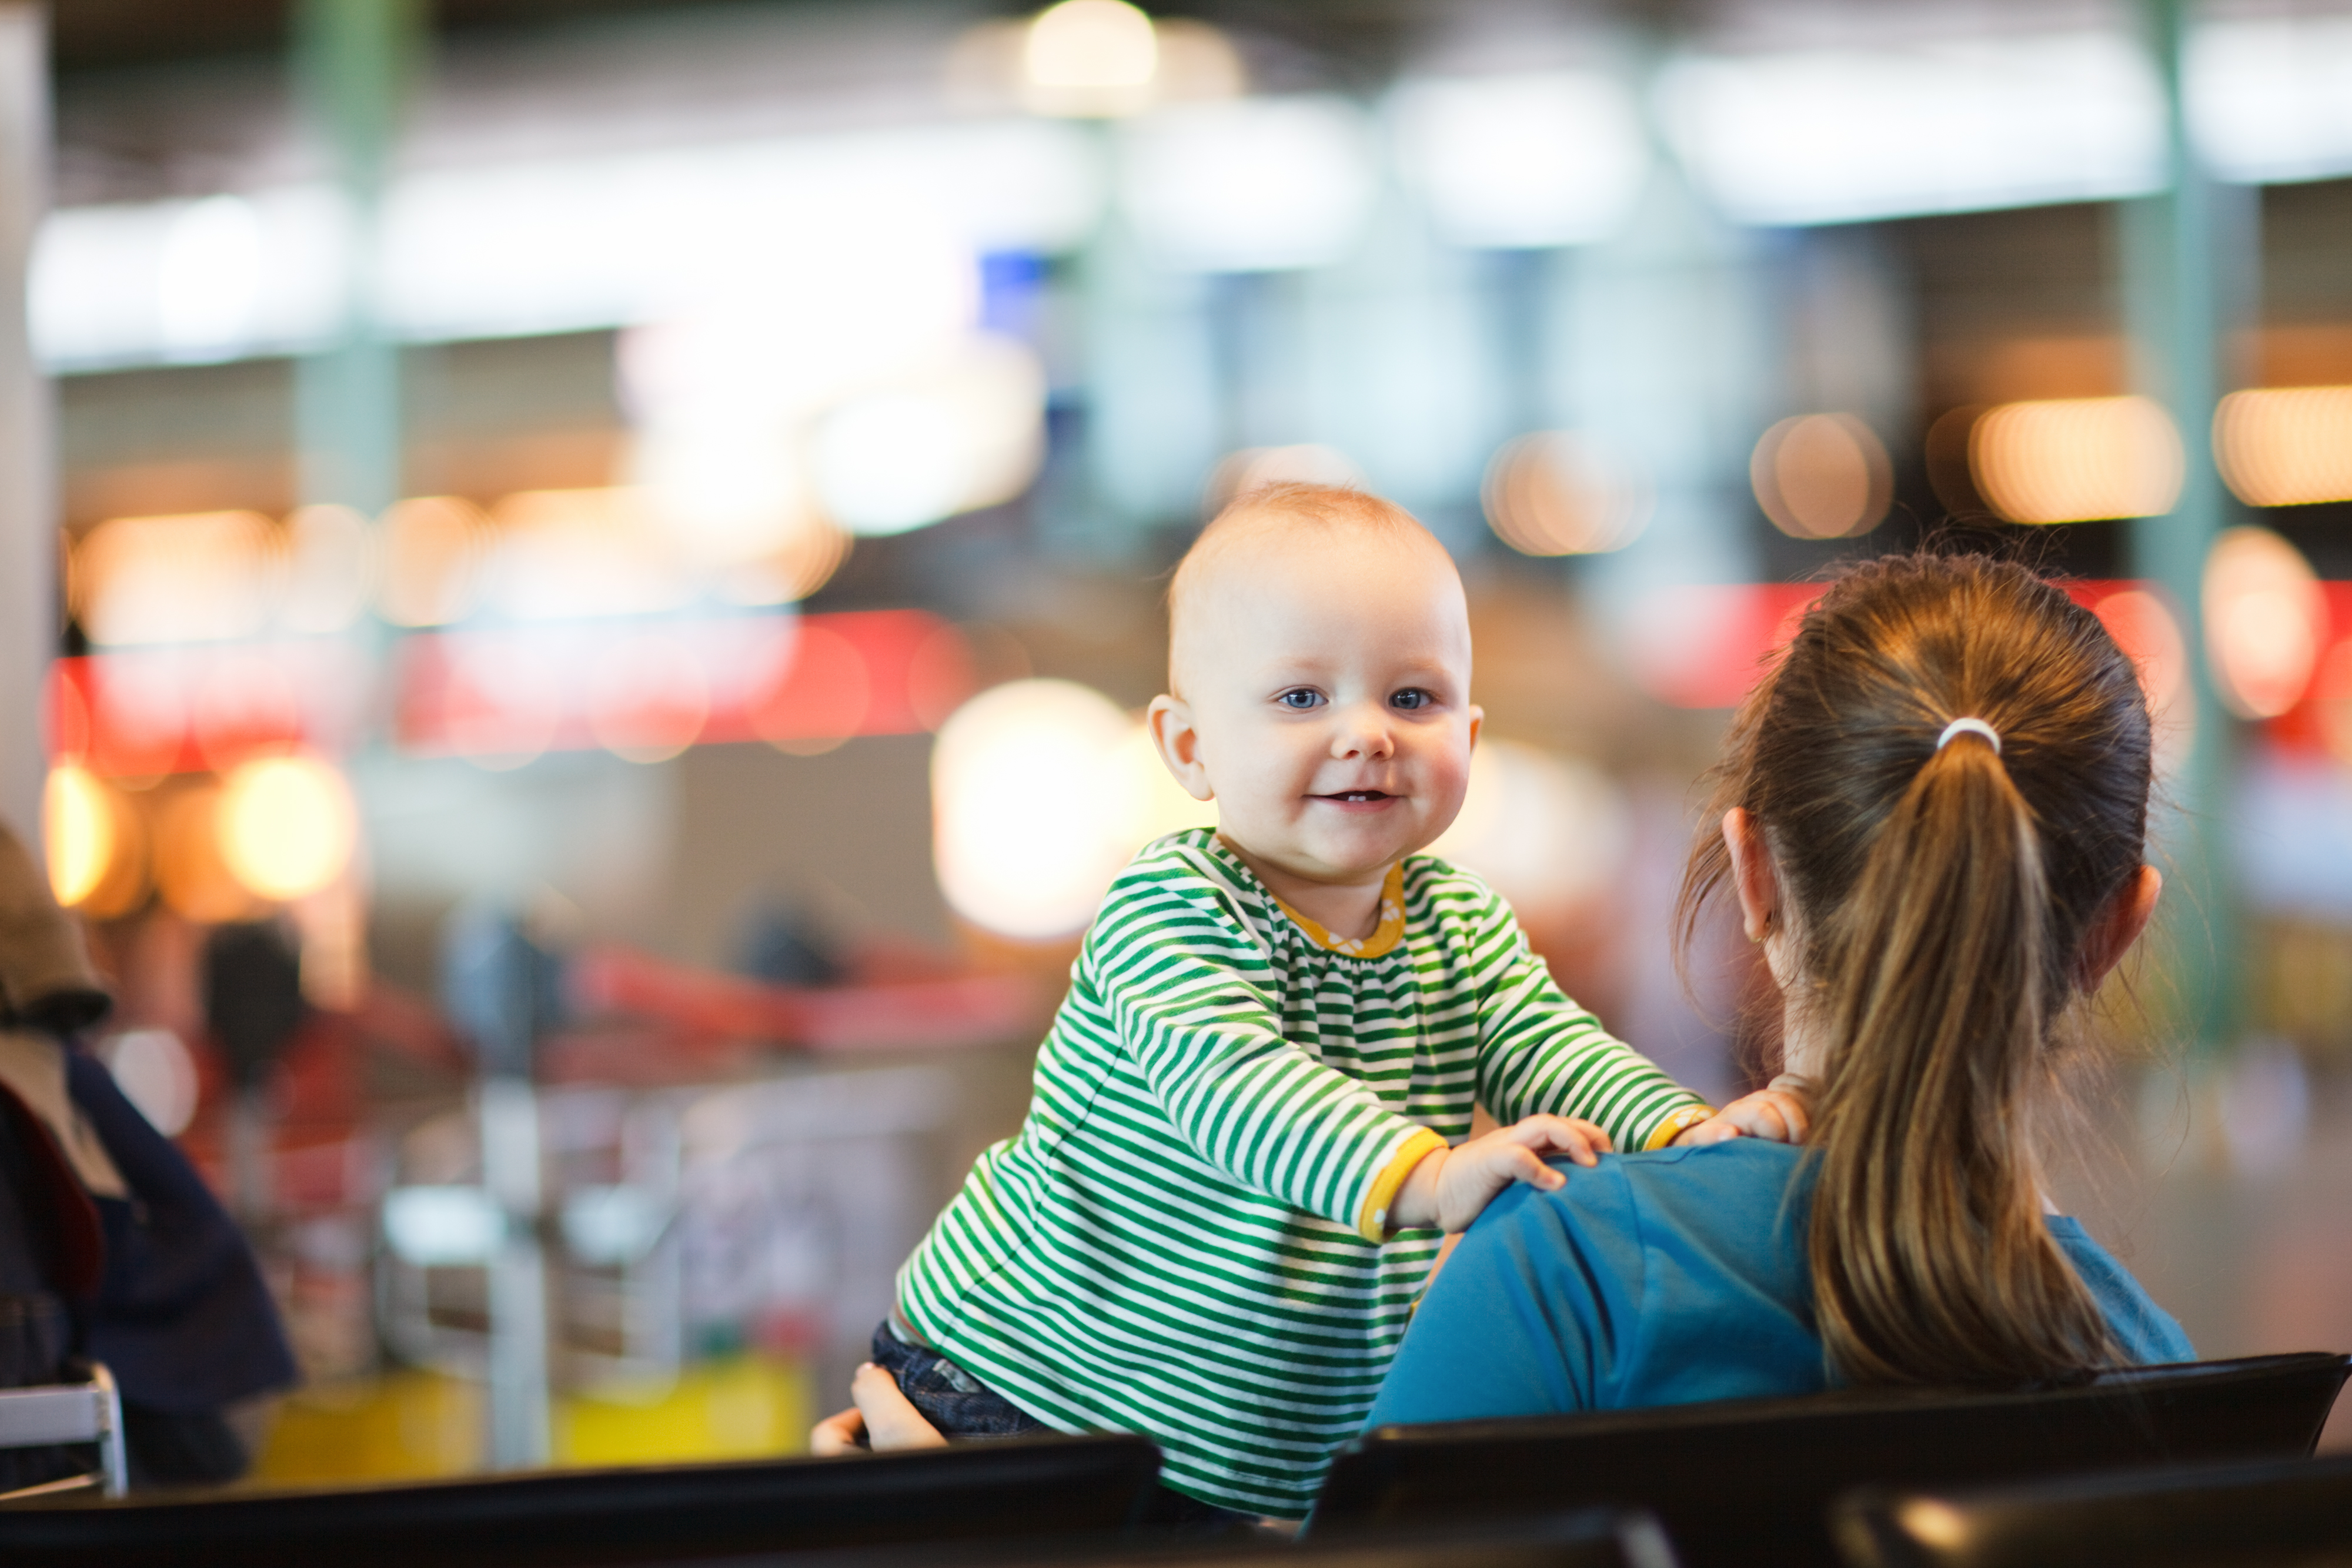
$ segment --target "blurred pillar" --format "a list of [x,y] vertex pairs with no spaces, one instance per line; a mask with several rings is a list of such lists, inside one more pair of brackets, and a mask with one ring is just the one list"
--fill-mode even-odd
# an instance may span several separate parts
[[49,116],[45,8],[36,4],[0,4],[0,297],[17,302],[15,309],[0,310],[0,813],[37,857],[41,847],[40,804],[46,765],[41,740],[40,703],[46,668],[55,651],[58,585],[52,414],[47,383],[33,356],[24,303],[31,246],[47,201]]
[[2172,977],[2162,991],[2177,995],[2182,1040],[2193,1050],[2211,1051],[2231,1040],[2238,1023],[2240,930],[2224,823],[2240,728],[2218,698],[2204,650],[2200,588],[2204,560],[2230,505],[2213,460],[2212,419],[2225,380],[2224,357],[2254,264],[2256,192],[2217,184],[2202,170],[2190,135],[2183,93],[2183,72],[2193,8],[2191,0],[2142,0],[2149,43],[2165,89],[2167,187],[2163,194],[2125,204],[2122,226],[2126,308],[2138,384],[2169,410],[2179,429],[2187,460],[2179,499],[2169,515],[2136,521],[2131,537],[2133,570],[2163,588],[2180,613],[2190,658],[2194,737],[2178,775],[2163,782],[2175,810],[2158,826],[2169,884]]
[[1750,235],[1725,222],[1694,189],[1669,151],[1661,147],[1646,189],[1622,231],[1608,240],[1561,253],[1555,277],[1559,293],[1548,322],[1553,425],[1580,431],[1601,450],[1628,462],[1648,486],[1654,503],[1646,529],[1624,549],[1589,559],[1580,580],[1598,611],[1622,623],[1647,591],[1680,584],[1751,581],[1759,569],[1747,475],[1748,453],[1762,427],[1773,353],[1768,295]]
[[382,201],[403,103],[420,49],[425,16],[422,0],[297,0],[295,68],[300,97],[332,162],[345,212],[346,260],[341,325],[336,342],[299,362],[296,413],[301,501],[342,503],[374,517],[399,497],[402,451],[398,350],[383,315],[380,235]]

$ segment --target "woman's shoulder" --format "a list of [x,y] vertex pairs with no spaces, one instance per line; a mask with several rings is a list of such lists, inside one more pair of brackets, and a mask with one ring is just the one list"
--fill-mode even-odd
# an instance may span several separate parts
[[2194,1348],[2178,1322],[2159,1306],[2125,1266],[2090,1236],[2077,1218],[2053,1215],[2045,1220],[2051,1234],[2074,1268],[2116,1334],[2126,1360],[2141,1365],[2195,1360]]
[[[1743,1137],[1711,1145],[1604,1155],[1591,1168],[1559,1159],[1551,1163],[1569,1179],[1548,1194],[1519,1186],[1500,1196],[1471,1231],[1486,1230],[1520,1255],[1579,1269],[1604,1263],[1628,1281],[1736,1275],[1753,1283],[1774,1280],[1792,1288],[1802,1256],[1802,1223],[1808,1211],[1799,1150]],[[1661,1254],[1672,1260],[1663,1271],[1653,1265]]]

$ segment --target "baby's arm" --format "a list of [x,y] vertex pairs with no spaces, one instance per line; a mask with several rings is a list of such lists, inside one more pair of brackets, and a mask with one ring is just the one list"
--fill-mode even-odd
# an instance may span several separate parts
[[1496,897],[1477,945],[1479,951],[1505,950],[1510,955],[1482,990],[1480,1098],[1504,1118],[1543,1113],[1594,1118],[1626,1149],[1706,1145],[1741,1135],[1802,1144],[1809,1125],[1810,1083],[1786,1073],[1763,1089],[1715,1111],[1625,1044],[1612,1038],[1594,1017],[1563,995],[1526,943],[1507,906]]
[[1433,1150],[1415,1165],[1398,1194],[1388,1221],[1395,1228],[1435,1228],[1453,1234],[1465,1229],[1497,1195],[1517,1181],[1544,1192],[1557,1189],[1567,1178],[1542,1160],[1544,1153],[1563,1154],[1580,1166],[1591,1166],[1611,1145],[1607,1134],[1589,1121],[1536,1114],[1474,1138],[1456,1147]]
[[946,1446],[947,1439],[904,1395],[890,1374],[870,1361],[860,1365],[852,1378],[853,1406],[820,1420],[810,1434],[810,1451],[818,1457],[833,1457],[869,1448],[877,1452]]
[[1812,1086],[1810,1081],[1792,1073],[1781,1073],[1763,1089],[1734,1101],[1707,1119],[1686,1127],[1672,1141],[1677,1145],[1704,1145],[1744,1135],[1801,1145],[1809,1131]]
[[1617,1150],[1660,1148],[1718,1113],[1639,1052],[1609,1034],[1597,1018],[1564,995],[1528,945],[1507,904],[1489,893],[1486,905],[1475,911],[1466,941],[1478,1002],[1478,1098],[1505,1124],[1534,1113],[1588,1118],[1606,1132]]
[[1370,1083],[1320,1061],[1285,1037],[1270,964],[1238,920],[1202,911],[1191,896],[1123,904],[1117,887],[1097,919],[1079,979],[1098,988],[1111,1013],[1117,1049],[1134,1061],[1173,1130],[1199,1158],[1229,1179],[1301,1211],[1342,1224],[1377,1243],[1396,1228],[1392,1213],[1400,1188],[1430,1152],[1444,1147],[1443,1135],[1391,1110]]

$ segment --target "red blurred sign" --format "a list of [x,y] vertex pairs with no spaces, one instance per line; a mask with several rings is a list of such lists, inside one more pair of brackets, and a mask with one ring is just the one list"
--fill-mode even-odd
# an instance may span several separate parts
[[[1687,585],[1655,591],[1640,602],[1628,642],[1635,681],[1650,695],[1676,706],[1722,709],[1736,706],[1776,663],[1825,584]],[[2152,695],[2166,695],[2185,671],[2178,622],[2159,593],[2134,581],[2087,580],[2061,584],[2074,600],[2094,610],[2140,670]],[[2339,634],[2352,634],[2352,616],[2338,619]],[[2329,584],[2330,594],[2352,590],[2352,584]]]
[[523,759],[544,751],[604,747],[649,760],[696,744],[764,740],[788,749],[814,748],[850,736],[919,733],[935,727],[970,691],[971,677],[963,639],[952,625],[926,612],[905,610],[648,622],[622,631],[606,624],[423,633],[403,639],[394,660],[395,737],[400,748],[415,754]]
[[103,776],[123,778],[226,769],[251,756],[304,747],[332,752],[346,748],[365,707],[368,673],[357,650],[340,638],[121,651],[57,660],[49,667],[46,696],[49,754],[57,761],[76,761]]

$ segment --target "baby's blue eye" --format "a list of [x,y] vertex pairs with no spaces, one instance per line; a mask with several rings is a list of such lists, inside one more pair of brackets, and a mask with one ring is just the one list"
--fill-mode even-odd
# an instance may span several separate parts
[[1276,699],[1279,705],[1297,711],[1306,711],[1320,706],[1324,700],[1321,694],[1309,688],[1295,688],[1279,693]]
[[1433,705],[1435,699],[1433,695],[1423,689],[1410,688],[1395,693],[1390,700],[1391,706],[1402,709],[1412,710],[1423,708]]

